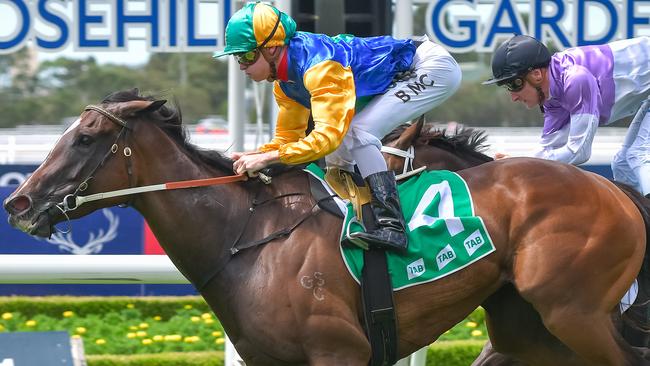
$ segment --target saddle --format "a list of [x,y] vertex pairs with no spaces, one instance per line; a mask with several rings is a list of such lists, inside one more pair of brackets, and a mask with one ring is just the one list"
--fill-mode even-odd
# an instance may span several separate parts
[[340,198],[348,200],[352,203],[356,216],[360,222],[363,222],[362,206],[370,202],[371,198],[370,190],[369,189],[360,175],[343,170],[336,167],[327,167],[325,174],[325,180],[330,186],[330,187]]

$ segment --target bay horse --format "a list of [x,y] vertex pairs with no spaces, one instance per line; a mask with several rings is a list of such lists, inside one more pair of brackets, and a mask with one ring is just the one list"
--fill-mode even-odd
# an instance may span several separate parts
[[[368,365],[370,350],[361,322],[362,313],[359,286],[347,272],[339,251],[340,218],[319,209],[310,192],[307,172],[294,168],[280,174],[268,185],[256,179],[190,189],[166,190],[168,182],[232,176],[232,161],[218,152],[201,150],[187,142],[179,112],[157,99],[139,96],[137,91],[122,91],[108,96],[100,105],[88,106],[77,121],[63,134],[41,166],[3,202],[12,226],[32,235],[48,237],[58,221],[77,218],[103,207],[128,203],[146,218],[169,258],[207,300],[247,365]],[[650,363],[642,354],[628,345],[615,330],[610,315],[642,266],[646,247],[645,200],[627,195],[606,179],[567,165],[542,160],[512,158],[487,163],[460,172],[472,193],[476,215],[482,217],[497,250],[472,265],[439,280],[395,292],[400,358],[432,342],[508,283],[540,313],[541,321],[563,347],[539,350],[522,358],[526,363],[544,365],[641,365]],[[127,188],[133,194],[112,196],[103,193]],[[102,198],[80,205],[80,195]],[[136,194],[137,188],[154,186],[159,190]]]
[[[385,154],[389,169],[399,172],[407,165],[412,169],[417,169],[423,166],[430,170],[442,169],[456,171],[480,165],[495,160],[482,152],[487,149],[485,131],[468,128],[461,128],[451,132],[425,124],[423,117],[412,124],[403,124],[394,130],[382,140],[383,145],[389,147],[391,152]],[[539,314],[530,303],[524,300],[512,284],[508,284],[491,295],[481,304],[486,309],[486,321],[490,337],[473,366],[524,365],[514,357],[537,347],[543,341],[561,347],[557,339],[544,327]],[[620,334],[632,345],[639,347],[648,347],[648,316],[650,309],[650,279],[647,266],[645,264],[638,276],[639,292],[634,304],[622,315],[617,307],[612,312],[612,318]],[[493,340],[497,347],[509,355],[498,352],[492,344]],[[630,192],[632,188],[619,185],[626,192]],[[644,260],[648,262],[648,252]],[[644,354],[648,350],[640,350]]]

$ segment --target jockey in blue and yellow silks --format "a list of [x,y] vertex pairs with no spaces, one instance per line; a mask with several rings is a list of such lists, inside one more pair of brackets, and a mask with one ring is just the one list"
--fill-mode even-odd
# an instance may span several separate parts
[[[253,81],[274,81],[274,94],[279,107],[275,137],[254,153],[233,153],[235,171],[253,173],[273,163],[297,164],[309,162],[325,157],[327,163],[351,171],[356,162],[372,193],[372,210],[380,228],[374,231],[358,234],[360,238],[375,246],[403,249],[407,247],[404,218],[401,213],[394,174],[388,171],[381,152],[381,138],[395,127],[420,115],[441,103],[456,91],[460,83],[460,70],[454,59],[441,47],[425,39],[418,41],[398,40],[388,36],[362,38],[349,35],[330,36],[296,31],[296,24],[289,16],[264,3],[256,2],[247,4],[233,15],[226,28],[226,46],[223,52],[216,53],[215,57],[231,54],[237,58],[241,68]],[[310,112],[314,121],[314,128],[307,136],[306,131]]]

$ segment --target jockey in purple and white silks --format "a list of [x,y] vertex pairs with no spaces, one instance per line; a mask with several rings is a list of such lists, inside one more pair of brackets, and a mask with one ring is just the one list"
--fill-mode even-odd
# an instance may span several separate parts
[[650,194],[650,115],[646,115],[647,105],[641,108],[650,93],[650,38],[642,37],[618,41],[603,45],[576,47],[551,55],[543,44],[529,36],[518,35],[507,40],[496,50],[492,60],[493,78],[483,84],[496,83],[507,88],[513,101],[520,101],[530,108],[539,105],[544,115],[544,125],[541,140],[541,147],[534,156],[577,165],[585,162],[591,157],[592,143],[598,126],[606,125],[639,112],[629,128],[623,146],[612,161],[612,168],[615,180],[632,185],[645,195]]

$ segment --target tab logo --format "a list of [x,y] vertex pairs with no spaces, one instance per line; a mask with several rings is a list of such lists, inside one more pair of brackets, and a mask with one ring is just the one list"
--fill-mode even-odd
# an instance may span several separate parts
[[407,265],[406,269],[407,269],[408,280],[418,277],[424,274],[426,270],[426,268],[424,264],[423,258],[421,258]]
[[457,257],[455,253],[449,244],[443,248],[436,256],[437,266],[438,264],[438,269],[441,270]]
[[485,241],[478,229],[477,229],[464,240],[464,246],[469,256],[472,256],[479,248],[485,244]]

